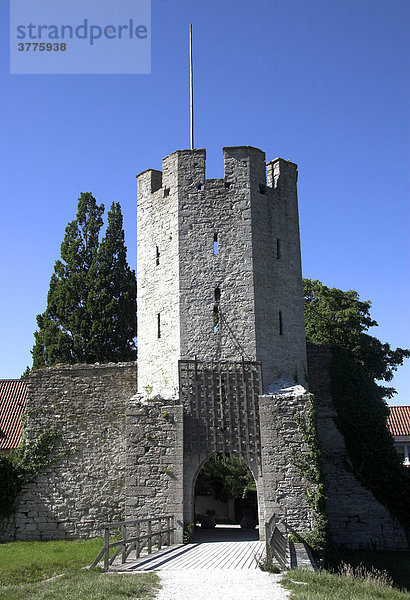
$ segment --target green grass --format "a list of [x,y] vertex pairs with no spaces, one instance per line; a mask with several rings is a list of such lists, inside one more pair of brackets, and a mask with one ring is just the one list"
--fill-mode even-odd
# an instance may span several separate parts
[[6,600],[121,600],[152,599],[158,587],[158,576],[154,573],[125,574],[117,573],[104,573],[94,570],[80,570],[76,572],[68,573],[50,582],[41,582],[24,584],[0,586],[0,600]]
[[404,587],[410,590],[410,552],[381,552],[359,551],[343,551],[338,558],[333,564],[336,564],[342,561],[355,567],[360,564],[364,565],[367,569],[375,568],[381,571],[385,570],[393,580],[397,587]]
[[[158,578],[155,573],[145,574],[141,573],[135,574],[102,573],[99,569],[85,570],[81,568],[91,564],[103,546],[102,537],[88,540],[33,542],[16,542],[0,544],[0,600],[103,600],[144,599],[152,599],[158,586]],[[44,581],[53,577],[57,579],[47,582]]]
[[291,600],[410,600],[410,594],[392,587],[384,576],[379,576],[375,573],[359,576],[354,576],[351,568],[345,568],[342,574],[332,574],[326,571],[314,573],[303,569],[297,569],[286,572],[281,581],[282,585],[291,591]]
[[0,585],[15,584],[40,581],[64,573],[70,572],[81,567],[90,565],[101,549],[104,543],[102,538],[92,538],[94,539],[68,541],[64,540],[52,541],[39,541],[15,542],[0,544]]

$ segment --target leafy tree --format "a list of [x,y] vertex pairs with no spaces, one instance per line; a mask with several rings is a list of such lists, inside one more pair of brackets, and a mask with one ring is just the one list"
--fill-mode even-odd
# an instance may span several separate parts
[[72,452],[68,450],[63,450],[57,451],[59,435],[55,430],[49,429],[42,432],[37,432],[37,437],[29,442],[25,437],[18,448],[12,449],[8,455],[4,454],[0,454],[0,480],[2,484],[0,487],[0,519],[4,518],[8,518],[14,513],[16,498],[24,485],[35,481],[37,475],[56,463],[63,457],[68,455]]
[[89,363],[135,359],[136,288],[135,273],[127,266],[121,211],[118,204],[113,204],[109,216],[109,223],[104,240],[99,244],[99,235],[103,222],[104,205],[98,206],[91,193],[82,193],[79,199],[76,219],[67,225],[64,239],[61,248],[61,259],[56,262],[50,283],[46,312],[37,316],[39,330],[35,332],[35,344],[32,352],[34,369],[61,363]]
[[332,360],[330,366],[331,394],[337,414],[336,423],[344,438],[352,470],[359,481],[367,488],[372,491],[374,496],[403,524],[410,544],[410,514],[408,508],[408,500],[410,496],[410,470],[403,466],[401,458],[395,450],[393,440],[386,423],[389,410],[382,398],[383,390],[366,374],[351,354],[343,348],[335,347],[332,351]]
[[[306,341],[316,344],[327,344],[340,345],[351,352],[357,362],[371,379],[390,381],[393,377],[394,372],[406,357],[410,357],[410,350],[400,348],[392,349],[388,343],[383,343],[376,338],[366,333],[370,327],[379,325],[370,315],[371,301],[360,301],[357,291],[345,291],[335,288],[328,288],[317,280],[304,279],[303,284],[305,308]],[[396,392],[393,388],[380,386],[384,396],[390,397]]]
[[229,498],[246,498],[249,492],[256,492],[256,485],[253,477],[247,465],[239,460],[234,454],[231,458],[227,456],[215,455],[212,459],[207,462],[201,470],[196,481],[195,495],[212,495],[214,492],[216,499],[225,500]]
[[374,379],[390,381],[394,372],[410,354],[409,350],[400,348],[392,349],[388,343],[384,343],[366,333],[369,328],[378,324],[370,315],[371,302],[360,300],[357,292],[325,287],[320,281],[304,280],[305,319],[307,341],[316,344],[333,344],[330,368],[330,390],[336,411],[336,423],[345,440],[351,468],[357,478],[401,522],[410,541],[410,518],[408,510],[408,498],[410,494],[410,472],[401,464],[401,460],[394,448],[393,439],[385,425],[389,411],[382,396],[390,397],[396,392],[393,388],[376,385]]

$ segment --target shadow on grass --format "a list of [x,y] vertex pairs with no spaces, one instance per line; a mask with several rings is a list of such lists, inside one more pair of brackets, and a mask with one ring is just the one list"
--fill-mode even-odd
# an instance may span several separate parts
[[159,587],[159,580],[156,574],[152,573],[146,574],[136,574],[132,575],[115,573],[104,574],[99,570],[83,570],[67,573],[60,577],[46,583],[42,582],[12,585],[0,586],[0,600],[58,600],[64,600],[68,598],[72,600],[125,600],[131,598],[145,600],[153,599]]
[[349,564],[353,567],[357,567],[361,564],[368,570],[374,568],[380,571],[386,571],[393,581],[395,586],[399,588],[404,588],[410,591],[410,552],[389,552],[353,551],[348,550],[341,551],[332,558],[330,567],[337,568],[342,562]]

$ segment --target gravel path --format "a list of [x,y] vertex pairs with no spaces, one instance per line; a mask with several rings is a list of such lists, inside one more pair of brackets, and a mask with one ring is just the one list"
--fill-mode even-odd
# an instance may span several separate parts
[[290,592],[284,589],[278,582],[282,576],[259,571],[239,570],[209,571],[202,570],[174,571],[158,571],[162,587],[155,600],[285,600],[289,598]]

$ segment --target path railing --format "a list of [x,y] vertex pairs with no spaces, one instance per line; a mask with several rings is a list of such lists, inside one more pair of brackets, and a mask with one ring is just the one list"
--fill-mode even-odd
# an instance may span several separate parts
[[288,569],[290,568],[290,556],[288,535],[286,522],[283,522],[284,532],[279,529],[275,513],[265,525],[266,547],[266,560],[271,563],[273,556],[283,568]]
[[[123,565],[131,553],[134,549],[136,558],[139,558],[142,550],[146,547],[147,554],[151,554],[155,545],[158,551],[164,545],[169,546],[174,543],[174,538],[175,524],[173,515],[167,515],[165,516],[119,522],[104,525],[104,546],[90,567],[95,567],[104,555],[104,571],[108,571],[110,566],[121,552],[121,561]],[[110,538],[121,529],[122,539],[110,543]],[[110,558],[110,550],[114,548],[116,549]],[[131,537],[127,536],[131,530]]]

